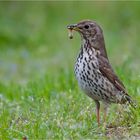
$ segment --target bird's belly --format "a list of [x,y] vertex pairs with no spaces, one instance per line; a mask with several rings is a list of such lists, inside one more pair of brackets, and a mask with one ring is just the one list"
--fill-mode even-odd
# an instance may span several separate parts
[[98,100],[100,99],[100,95],[98,89],[99,89],[100,77],[98,73],[98,62],[95,60],[93,60],[88,63],[84,62],[84,57],[83,60],[79,61],[78,60],[76,64],[75,65],[75,75],[79,85],[82,90],[89,96],[94,99]]
[[98,63],[96,61],[92,61],[89,63],[82,64],[78,62],[77,62],[75,66],[75,72],[76,78],[81,89],[89,96],[93,99],[96,100],[105,100],[109,102],[115,102],[113,100],[111,101],[110,100],[112,99],[109,97],[114,97],[110,94],[113,94],[112,91],[116,92],[113,85],[101,74],[98,67]]
[[93,78],[89,78],[89,75],[88,78],[86,74],[88,73],[80,73],[82,74],[78,73],[80,74],[76,76],[78,81],[78,83],[80,87],[87,95],[96,100],[100,100],[100,95],[99,88],[100,90],[99,84],[100,83],[96,81],[94,77]]

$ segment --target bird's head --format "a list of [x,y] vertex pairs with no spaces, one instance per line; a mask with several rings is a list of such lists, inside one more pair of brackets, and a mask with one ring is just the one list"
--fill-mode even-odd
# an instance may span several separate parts
[[[102,30],[99,25],[95,22],[90,20],[85,20],[83,21],[82,21],[76,24],[72,24],[67,26],[68,29],[72,32],[73,30],[79,32],[82,37],[82,38],[87,39],[91,39],[89,40],[94,39],[94,40],[98,39],[101,35],[102,37]],[[71,33],[70,38],[72,38],[72,34]]]
[[87,43],[87,40],[89,44],[88,46],[92,47],[97,50],[100,50],[100,52],[102,55],[107,57],[107,55],[105,47],[104,39],[102,30],[100,26],[94,21],[89,20],[85,20],[83,21],[82,21],[76,24],[72,24],[67,26],[68,30],[70,31],[69,34],[70,39],[74,38],[73,37],[73,31],[75,31],[79,32],[83,40],[86,40]]

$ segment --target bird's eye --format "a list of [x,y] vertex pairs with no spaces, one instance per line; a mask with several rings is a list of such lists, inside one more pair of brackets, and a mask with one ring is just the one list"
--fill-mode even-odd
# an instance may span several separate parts
[[84,28],[87,29],[89,28],[89,25],[85,25]]

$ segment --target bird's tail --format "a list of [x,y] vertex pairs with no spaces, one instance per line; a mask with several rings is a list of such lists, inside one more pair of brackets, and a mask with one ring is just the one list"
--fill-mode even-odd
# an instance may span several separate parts
[[138,107],[137,106],[137,102],[130,97],[129,95],[125,95],[125,103],[127,104],[128,103],[129,104],[134,108]]

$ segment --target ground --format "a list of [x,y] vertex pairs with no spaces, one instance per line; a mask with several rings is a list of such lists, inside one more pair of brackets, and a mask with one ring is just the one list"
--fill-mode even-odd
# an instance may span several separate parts
[[[24,137],[31,139],[140,139],[140,110],[139,106],[140,96],[140,74],[139,70],[140,66],[139,60],[140,52],[140,43],[139,34],[140,30],[139,25],[140,20],[139,16],[140,10],[139,2],[0,2],[0,56],[0,139],[4,140],[15,139],[21,139]],[[101,114],[101,126],[98,127],[95,114],[95,103],[83,93],[79,88],[73,72],[74,63],[80,47],[80,36],[75,32],[73,40],[69,40],[66,27],[69,24],[78,22],[83,19],[92,19],[97,21],[103,28],[108,55],[111,63],[117,74],[123,82],[129,94],[138,104],[136,110],[129,106],[111,105],[109,109],[106,127],[103,123],[103,111]]]

